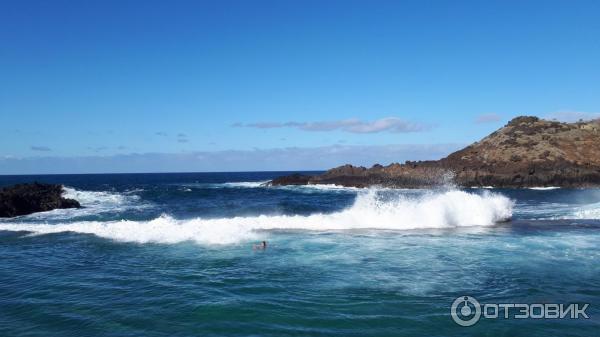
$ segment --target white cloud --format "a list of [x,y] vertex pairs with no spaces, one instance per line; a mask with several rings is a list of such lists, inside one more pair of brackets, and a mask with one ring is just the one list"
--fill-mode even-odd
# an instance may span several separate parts
[[502,120],[501,116],[495,113],[488,113],[484,114],[478,115],[475,121],[478,124],[491,123],[498,122]]
[[409,122],[396,117],[388,117],[372,121],[364,121],[357,119],[348,119],[332,121],[300,122],[287,122],[283,123],[271,122],[264,122],[244,124],[240,123],[234,123],[232,127],[246,127],[263,129],[280,128],[295,128],[306,131],[333,131],[338,130],[353,133],[375,133],[384,132],[401,133],[427,131],[431,126],[418,123]]

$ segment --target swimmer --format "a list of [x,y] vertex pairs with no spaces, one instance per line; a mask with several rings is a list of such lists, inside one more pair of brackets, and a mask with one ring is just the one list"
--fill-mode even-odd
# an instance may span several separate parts
[[267,247],[267,243],[266,241],[262,241],[261,243],[257,245],[253,245],[253,249],[256,250],[265,250]]

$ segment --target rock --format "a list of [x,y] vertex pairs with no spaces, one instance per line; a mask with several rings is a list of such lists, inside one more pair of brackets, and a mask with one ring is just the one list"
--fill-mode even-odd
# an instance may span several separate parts
[[529,116],[523,116],[512,119],[508,124],[479,141],[440,160],[414,162],[409,160],[404,164],[395,163],[387,166],[375,165],[370,169],[348,165],[337,167],[317,176],[297,178],[281,177],[276,179],[279,185],[285,185],[288,180],[297,185],[303,182],[307,184],[333,184],[358,187],[379,186],[406,188],[426,188],[449,183],[464,187],[489,186],[511,188],[543,186],[579,187],[600,186],[600,120],[586,122],[566,123],[545,120]]
[[280,177],[273,180],[268,184],[271,186],[295,185],[306,185],[311,177],[311,176],[304,175],[296,173],[291,175],[287,176]]
[[62,198],[63,189],[62,185],[36,183],[29,184],[20,184],[0,189],[0,217],[12,217],[29,214],[37,212],[49,211],[54,209],[71,208],[80,208],[81,206],[77,200]]

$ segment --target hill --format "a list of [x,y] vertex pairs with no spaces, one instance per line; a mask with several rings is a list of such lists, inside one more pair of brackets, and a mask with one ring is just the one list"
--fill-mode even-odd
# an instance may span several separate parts
[[370,168],[346,165],[331,169],[321,175],[311,176],[292,175],[273,179],[271,185],[326,184],[333,184],[346,186],[365,187],[376,185],[388,187],[409,188],[431,187],[444,184],[455,184],[461,187],[478,187],[487,186],[512,188],[546,186],[577,187],[600,186],[600,120],[572,123],[566,123],[545,120],[529,116],[522,116],[513,119],[508,124],[479,141],[474,143],[439,160],[397,163],[384,166],[377,164]]

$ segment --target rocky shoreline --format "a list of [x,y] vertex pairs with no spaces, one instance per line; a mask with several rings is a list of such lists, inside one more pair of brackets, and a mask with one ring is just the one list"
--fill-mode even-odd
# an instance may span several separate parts
[[78,201],[62,197],[63,189],[63,185],[52,184],[33,183],[29,184],[20,184],[0,189],[0,218],[20,216],[38,212],[49,211],[54,209],[75,208],[80,208],[81,206]]
[[386,166],[377,164],[370,168],[346,165],[331,169],[321,175],[309,176],[296,174],[277,178],[270,182],[271,186],[318,184],[333,184],[350,187],[360,187],[379,186],[397,188],[426,188],[450,184],[460,187],[477,187],[516,188],[549,186],[566,187],[600,187],[600,120],[586,122],[566,123],[545,120],[529,116],[522,116],[513,119],[505,126],[479,141],[474,143],[439,160],[396,163]]

